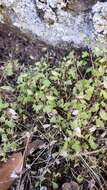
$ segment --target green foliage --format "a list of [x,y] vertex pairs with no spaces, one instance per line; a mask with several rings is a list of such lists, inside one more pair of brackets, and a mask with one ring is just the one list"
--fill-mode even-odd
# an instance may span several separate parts
[[[45,61],[39,62],[37,63],[31,68],[26,72],[20,74],[17,81],[17,90],[19,91],[19,95],[17,99],[19,107],[19,104],[22,110],[25,107],[30,106],[31,111],[35,113],[35,118],[48,118],[48,121],[52,128],[54,127],[59,130],[63,132],[64,136],[64,141],[60,148],[64,151],[61,151],[61,155],[66,152],[69,156],[82,151],[88,151],[92,149],[96,149],[99,145],[97,143],[95,135],[91,131],[92,128],[103,127],[106,125],[107,117],[107,108],[106,104],[107,96],[107,65],[100,55],[93,59],[95,60],[90,59],[90,54],[87,52],[83,52],[82,58],[80,59],[75,56],[73,52],[71,52],[68,57],[66,57],[58,67],[52,66]],[[98,55],[98,52],[95,53]]]
[[1,147],[1,151],[0,156],[6,157],[5,156],[6,152],[12,151],[16,149],[16,146],[14,142],[12,142],[12,137],[14,133],[15,124],[14,120],[10,117],[8,115],[6,111],[7,109],[8,111],[9,104],[5,102],[2,101],[2,98],[0,101],[0,133]]
[[[57,65],[52,65],[43,58],[40,62],[36,62],[34,65],[30,65],[26,68],[23,64],[21,65],[15,60],[11,60],[6,63],[5,62],[0,89],[0,140],[1,144],[0,149],[0,157],[5,160],[7,154],[23,147],[26,143],[25,134],[31,134],[33,141],[38,138],[44,142],[44,144],[40,151],[36,151],[30,155],[31,159],[28,159],[28,164],[41,154],[40,159],[38,159],[35,175],[38,175],[40,171],[44,170],[43,174],[37,178],[36,187],[45,182],[46,178],[49,180],[46,176],[52,175],[52,179],[50,179],[53,189],[59,189],[57,179],[60,178],[64,174],[68,172],[68,168],[73,167],[70,163],[74,163],[74,171],[77,170],[77,165],[82,172],[78,173],[76,178],[79,183],[83,182],[85,178],[83,174],[85,172],[81,168],[81,166],[78,161],[77,156],[87,155],[87,162],[89,153],[98,152],[98,154],[104,144],[106,147],[106,142],[99,141],[105,134],[105,128],[107,124],[107,59],[101,56],[101,52],[97,49],[94,56],[92,53],[85,51],[78,56],[72,51],[67,57],[63,58],[62,62]],[[64,163],[63,170],[60,171],[60,162],[62,168],[62,157],[67,160],[67,164]],[[43,166],[40,162],[49,159],[49,163]],[[59,167],[58,171],[54,170],[55,165]],[[88,165],[92,167],[91,161],[89,161]],[[104,131],[102,136],[99,131]],[[92,155],[93,158],[97,159]]]
[[[11,83],[14,81],[8,81],[9,77],[13,77],[15,74],[15,78],[17,76],[16,73],[18,70],[18,61],[16,60],[10,60],[4,65],[3,78],[5,75],[5,79],[4,82],[0,87],[0,140],[1,144],[0,151],[0,157],[3,156],[1,157],[5,158],[7,152],[13,151],[16,150],[16,145],[13,139],[14,132],[16,125],[15,116],[13,119],[12,113],[9,113],[9,109],[13,108],[13,112],[14,110],[14,102],[12,102],[13,94],[15,90],[13,86],[11,86]],[[13,103],[10,103],[11,102]]]
[[18,69],[18,61],[16,60],[10,60],[6,63],[5,67],[4,72],[5,75],[9,77],[9,76],[13,76],[15,71],[19,70]]
[[[94,58],[89,52],[85,51],[79,59],[72,51],[67,57],[66,56],[63,60],[58,66],[50,65],[47,61],[43,60],[30,67],[18,75],[17,73],[19,70],[19,65],[17,61],[10,61],[5,65],[4,74],[7,78],[11,77],[15,77],[15,86],[11,83],[7,83],[7,82],[0,87],[1,98],[0,101],[0,136],[2,144],[2,151],[6,152],[17,149],[15,143],[13,143],[12,137],[17,125],[20,129],[20,123],[14,115],[17,112],[20,116],[21,122],[24,123],[28,120],[28,115],[35,116],[35,119],[41,121],[43,125],[47,124],[53,129],[60,131],[63,140],[61,140],[59,150],[60,154],[64,156],[69,158],[74,159],[74,156],[81,152],[93,150],[97,149],[101,145],[97,142],[95,130],[100,127],[105,127],[107,123],[107,64],[104,58],[103,59],[97,50]],[[6,100],[4,95],[5,93],[6,97],[10,94],[14,94],[15,98],[12,102]],[[8,113],[10,109],[12,113]],[[33,122],[31,118],[31,123]],[[44,122],[48,121],[48,123]]]
[[1,111],[6,108],[8,107],[8,103],[3,102],[1,98],[0,100],[0,111]]

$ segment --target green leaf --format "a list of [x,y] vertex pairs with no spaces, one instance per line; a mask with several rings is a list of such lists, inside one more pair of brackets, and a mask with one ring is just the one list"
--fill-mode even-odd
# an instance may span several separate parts
[[5,120],[5,126],[8,128],[14,128],[15,126],[15,122],[14,124],[13,120]]
[[6,76],[12,76],[13,74],[13,63],[10,61],[6,64],[4,72]]
[[49,87],[51,83],[48,79],[46,79],[43,81],[43,85],[46,87]]
[[2,142],[8,142],[8,139],[6,134],[4,132],[2,135]]
[[88,141],[91,148],[94,150],[97,148],[97,143],[96,145],[95,138],[92,136],[90,136]]
[[94,50],[94,54],[96,57],[100,57],[102,54],[102,50],[100,48],[96,47]]
[[96,126],[99,127],[104,127],[104,123],[101,119],[97,118],[99,119],[96,119]]
[[55,97],[50,95],[48,95],[46,96],[49,101],[54,101],[55,99]]
[[100,95],[103,96],[104,99],[107,100],[107,91],[103,90],[102,89]]
[[74,149],[76,153],[79,153],[81,150],[81,145],[79,141],[78,140],[74,140],[74,144],[72,145],[72,149]]
[[96,103],[92,106],[91,111],[93,112],[97,112],[99,109],[99,103]]
[[101,109],[99,115],[100,113],[100,117],[105,121],[107,121],[107,112],[105,110]]
[[59,76],[59,73],[53,70],[51,73],[53,74],[51,75],[55,75],[53,76],[57,77]]
[[53,108],[49,105],[45,106],[44,105],[43,112],[46,113],[50,113],[51,112]]
[[4,153],[5,152],[15,151],[17,146],[16,147],[16,143],[15,142],[11,143],[7,142],[9,143],[4,144],[3,151],[4,149]]
[[38,112],[43,109],[43,105],[41,104],[38,105],[34,104],[33,105],[33,109]]
[[33,92],[29,89],[27,89],[27,92],[28,96],[29,96],[33,95]]
[[[74,68],[73,68],[69,70],[68,73],[70,77],[71,78],[76,79],[76,72]],[[72,84],[72,82],[73,81],[69,80],[66,82],[69,84],[67,85]]]
[[85,51],[82,53],[82,58],[86,58],[89,57],[89,52]]
[[59,189],[58,188],[58,184],[54,182],[52,182],[53,190]]
[[101,65],[98,70],[99,72],[99,76],[103,76],[105,71],[104,67]]
[[56,116],[53,115],[50,119],[50,123],[56,123],[57,119]]
[[90,86],[89,87],[86,92],[87,93],[86,96],[87,100],[90,100],[91,96],[92,97],[94,90],[94,88]]
[[1,111],[6,108],[8,107],[8,103],[6,103],[1,100],[0,101],[0,111]]

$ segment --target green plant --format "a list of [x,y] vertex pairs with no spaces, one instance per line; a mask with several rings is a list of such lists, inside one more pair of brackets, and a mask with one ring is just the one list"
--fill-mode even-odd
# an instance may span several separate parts
[[[106,132],[105,128],[107,124],[107,59],[101,55],[101,51],[97,48],[94,54],[88,51],[85,51],[78,55],[76,52],[72,52],[61,61],[57,66],[49,63],[47,60],[43,59],[40,61],[26,67],[22,63],[21,65],[15,60],[10,60],[4,64],[4,67],[1,78],[0,95],[0,157],[4,159],[13,151],[20,150],[24,150],[29,149],[29,144],[31,143],[35,151],[30,153],[29,157],[26,153],[26,165],[30,166],[29,172],[31,171],[32,178],[36,179],[35,186],[39,188],[49,183],[55,190],[60,186],[60,179],[62,179],[65,174],[69,175],[69,171],[72,179],[76,179],[79,183],[83,185],[87,175],[89,179],[94,178],[97,184],[97,181],[101,187],[100,176],[105,169],[106,157]],[[30,134],[30,141],[26,143],[26,134]],[[35,146],[35,141],[43,143],[38,146],[38,142]],[[71,175],[73,171],[75,175]],[[101,163],[102,159],[105,161]],[[104,141],[102,142],[102,136]],[[87,167],[89,173],[87,173]]]
[[107,97],[107,65],[104,59],[100,56],[96,57],[93,61],[88,52],[83,52],[82,58],[80,59],[75,56],[73,51],[71,52],[68,57],[64,59],[62,63],[57,67],[49,65],[46,61],[36,63],[34,67],[29,69],[27,72],[21,73],[18,79],[17,84],[18,84],[17,88],[19,92],[18,100],[18,105],[23,111],[24,107],[29,107],[31,112],[35,113],[35,117],[38,119],[39,117],[41,120],[45,117],[48,121],[48,123],[53,129],[53,127],[62,132],[64,141],[61,143],[60,152],[61,155],[66,156],[70,158],[78,153],[86,151],[94,150],[100,146],[97,142],[96,135],[96,131],[98,127],[103,127],[106,125],[107,117],[107,109],[106,105]]
[[5,159],[6,153],[11,151],[16,150],[16,145],[12,139],[12,138],[14,134],[14,129],[16,125],[14,120],[8,115],[8,111],[9,105],[6,101],[5,103],[1,98],[0,101],[0,135],[1,145],[1,149],[0,156],[4,157]]

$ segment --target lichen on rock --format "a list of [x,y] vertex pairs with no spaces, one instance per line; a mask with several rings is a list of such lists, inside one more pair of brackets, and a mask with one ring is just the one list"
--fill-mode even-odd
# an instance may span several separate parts
[[[60,48],[77,47],[75,48],[87,47],[93,49],[93,47],[98,46],[107,47],[107,41],[106,37],[107,33],[107,22],[106,18],[107,10],[107,2],[97,2],[97,0],[87,0],[89,1],[83,0],[28,0],[0,0],[0,5],[4,6],[6,9],[5,13],[7,13],[7,17],[9,18],[11,25],[19,29],[23,33],[35,40],[38,39],[46,43]],[[3,19],[4,15],[0,13]]]
[[98,2],[93,8],[92,10],[93,16],[93,21],[94,31],[96,38],[97,42],[105,48],[107,48],[107,2],[103,3],[102,2]]

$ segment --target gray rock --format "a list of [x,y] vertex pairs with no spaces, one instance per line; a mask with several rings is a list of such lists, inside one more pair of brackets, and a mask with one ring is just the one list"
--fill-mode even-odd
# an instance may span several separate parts
[[94,6],[93,7],[92,11],[93,15],[93,20],[94,32],[95,37],[96,35],[96,40],[99,46],[102,46],[102,48],[107,48],[107,2],[103,3],[99,2]]
[[20,29],[20,31],[30,37],[34,40],[38,39],[48,44],[59,47],[59,48],[76,47],[76,48],[87,47],[92,49],[97,46],[100,47],[107,47],[107,37],[106,39],[107,33],[107,2],[101,3],[96,3],[93,7],[93,0],[89,0],[88,5],[86,0],[78,0],[79,2],[75,1],[75,3],[69,3],[73,1],[70,1],[64,2],[64,0],[7,0],[0,0],[0,5],[2,5],[3,11],[0,11],[0,22],[8,23],[8,24]]

